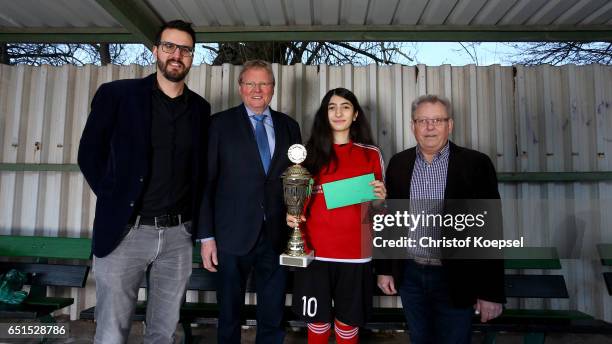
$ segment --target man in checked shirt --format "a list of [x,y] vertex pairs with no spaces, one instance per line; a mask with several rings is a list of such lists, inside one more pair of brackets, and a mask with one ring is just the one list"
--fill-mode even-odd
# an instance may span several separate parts
[[[409,249],[410,259],[377,261],[378,286],[386,295],[400,294],[410,334],[411,343],[471,343],[471,324],[473,313],[480,314],[480,321],[485,322],[499,316],[505,302],[503,261],[491,259],[450,259],[445,253],[445,248],[417,247]],[[446,97],[425,94],[412,102],[412,130],[417,142],[417,146],[396,154],[390,161],[386,176],[388,199],[410,199],[411,213],[445,213],[448,199],[490,199],[499,200],[495,168],[486,154],[458,146],[448,140],[453,128],[452,106]],[[410,236],[428,236],[438,240],[449,232],[441,233],[440,228],[417,228]]]

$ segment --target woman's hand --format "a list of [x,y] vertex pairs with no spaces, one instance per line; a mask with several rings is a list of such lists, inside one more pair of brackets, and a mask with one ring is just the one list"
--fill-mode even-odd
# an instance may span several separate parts
[[298,217],[288,214],[286,214],[286,218],[287,226],[294,228],[297,226],[298,226],[299,222],[305,222],[306,220],[305,216],[303,215],[301,215],[299,220],[298,221]]
[[369,183],[369,184],[373,186],[374,195],[379,199],[386,199],[387,194],[385,186],[383,182],[378,180],[375,180]]

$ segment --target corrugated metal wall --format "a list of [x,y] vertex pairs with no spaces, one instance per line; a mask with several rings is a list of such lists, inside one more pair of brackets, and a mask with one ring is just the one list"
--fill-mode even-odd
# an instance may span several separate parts
[[[447,95],[454,102],[455,128],[453,139],[456,143],[483,151],[491,157],[499,172],[556,171],[612,171],[612,67],[602,66],[477,67],[425,66],[286,66],[274,65],[278,85],[271,106],[296,118],[302,126],[303,137],[308,138],[313,115],[322,97],[329,88],[342,86],[353,90],[366,110],[387,161],[395,153],[416,143],[409,129],[411,100],[426,92]],[[0,163],[60,163],[75,164],[80,135],[87,116],[91,98],[100,84],[115,79],[141,77],[153,71],[152,67],[84,66],[38,67],[2,65],[0,69]],[[612,182],[585,182],[581,183],[500,183],[500,190],[504,199],[505,235],[510,238],[527,235],[542,245],[557,245],[564,255],[568,248],[568,237],[559,245],[559,230],[574,234],[569,250],[584,259],[564,259],[564,271],[571,297],[561,301],[523,301],[524,305],[534,307],[575,308],[612,322],[612,300],[605,290],[599,262],[595,260],[594,245],[599,242],[612,242],[612,218],[609,211]],[[79,172],[2,172],[0,176],[0,234],[90,237],[95,199]],[[188,79],[189,87],[210,101],[215,112],[240,103],[236,82],[240,66],[201,66],[192,69]],[[74,319],[81,309],[95,304],[94,284],[92,278],[85,290],[62,291],[79,299],[70,312]],[[383,305],[399,306],[398,298],[376,300]],[[536,206],[529,200],[545,200]],[[197,299],[198,295],[189,294],[189,300]],[[199,295],[208,299],[214,299],[214,295]],[[254,296],[247,296],[248,302],[254,302]]]

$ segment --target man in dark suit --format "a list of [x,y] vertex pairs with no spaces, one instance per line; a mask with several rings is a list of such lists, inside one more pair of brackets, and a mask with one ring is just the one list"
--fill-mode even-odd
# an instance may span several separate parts
[[210,124],[208,150],[208,175],[201,210],[198,237],[203,242],[201,251],[204,267],[210,271],[219,271],[217,297],[220,310],[218,329],[218,343],[240,343],[240,311],[244,301],[246,279],[252,269],[256,285],[257,299],[257,343],[283,343],[284,331],[281,324],[285,297],[285,269],[279,265],[279,255],[285,247],[288,236],[288,228],[285,222],[286,209],[284,205],[281,175],[289,165],[287,150],[290,145],[301,142],[300,130],[296,121],[284,114],[270,109],[269,105],[274,92],[275,80],[270,64],[263,61],[246,61],[238,79],[239,89],[243,104],[214,115]]
[[[470,343],[472,314],[480,314],[481,321],[485,322],[500,315],[505,301],[503,278],[503,261],[499,259],[451,259],[452,248],[437,249],[417,246],[408,250],[410,260],[377,260],[378,285],[385,294],[394,295],[399,289],[412,343]],[[495,216],[500,216],[498,204],[499,195],[495,170],[489,158],[482,153],[455,145],[448,139],[453,127],[451,103],[445,98],[433,95],[424,95],[412,102],[412,130],[417,142],[417,146],[399,153],[392,157],[387,170],[386,181],[389,199],[410,199],[411,212],[415,212],[413,207],[432,207],[446,213],[452,213],[449,200],[474,204],[465,200],[493,200],[491,209]],[[441,227],[426,233],[424,228],[416,228],[416,236],[430,236],[441,240]],[[468,235],[467,230],[462,233],[452,230],[443,232],[445,236]],[[500,226],[489,226],[487,230],[498,231]]]
[[143,79],[120,80],[101,85],[92,100],[91,109],[80,143],[78,161],[81,171],[97,197],[93,234],[94,271],[96,282],[96,326],[95,343],[123,343],[127,342],[140,284],[148,270],[148,298],[144,343],[172,343],[179,316],[179,312],[191,270],[193,244],[191,238],[192,223],[196,223],[205,176],[206,135],[210,113],[210,103],[186,87],[184,80],[192,64],[195,40],[195,34],[191,24],[176,20],[165,24],[157,34],[156,43],[152,50],[157,62],[157,72]]

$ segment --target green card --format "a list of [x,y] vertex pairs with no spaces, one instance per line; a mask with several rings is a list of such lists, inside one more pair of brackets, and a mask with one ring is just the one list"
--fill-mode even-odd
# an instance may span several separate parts
[[323,184],[322,187],[326,203],[327,209],[332,209],[364,202],[372,200],[376,198],[373,191],[373,187],[369,183],[375,180],[373,172],[365,175],[349,178]]

